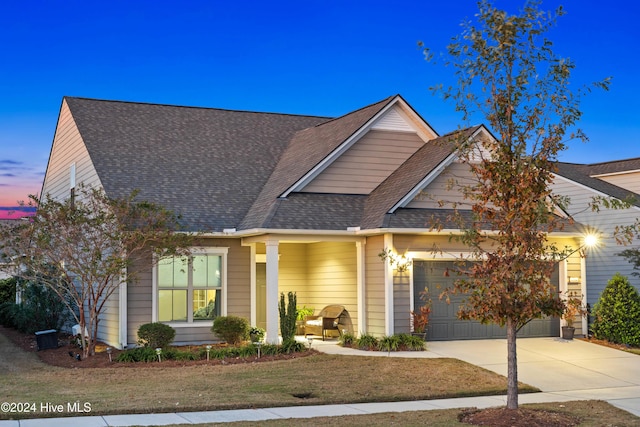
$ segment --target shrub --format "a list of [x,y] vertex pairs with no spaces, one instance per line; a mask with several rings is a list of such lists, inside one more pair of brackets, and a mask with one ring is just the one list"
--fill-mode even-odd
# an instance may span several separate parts
[[24,288],[22,295],[23,301],[20,305],[8,300],[0,305],[0,324],[17,329],[21,332],[31,334],[37,331],[53,329],[60,330],[70,316],[67,307],[58,295],[52,290],[43,285],[31,283]]
[[382,351],[388,351],[386,352],[396,351],[399,349],[401,341],[399,335],[393,335],[387,336],[381,338],[378,342],[378,349]]
[[423,339],[419,337],[408,334],[398,334],[399,339],[401,348],[405,348],[410,351],[421,351],[425,350],[425,343]]
[[15,277],[0,280],[0,305],[6,302],[15,303],[16,299],[16,290],[17,280]]
[[608,283],[594,307],[593,315],[594,319],[592,330],[595,338],[607,340],[614,343],[620,343],[635,346],[640,346],[640,296],[637,291],[629,282],[628,278],[616,273]]
[[359,337],[356,341],[356,348],[364,350],[374,350],[378,348],[378,340],[372,335],[368,334],[364,334]]
[[290,339],[292,340],[287,340],[283,341],[281,348],[282,353],[286,353],[287,354],[297,352],[302,352],[306,350],[306,349],[303,343],[299,342],[294,339]]
[[173,328],[168,325],[157,322],[140,325],[138,332],[138,343],[143,346],[153,349],[158,348],[165,348],[174,340],[176,332]]
[[356,339],[354,335],[349,333],[344,333],[340,336],[339,340],[339,344],[342,346],[349,347],[353,345],[355,343]]
[[139,347],[121,352],[116,359],[117,362],[153,362],[158,361],[158,357],[154,348],[150,347]]
[[285,298],[284,293],[280,293],[280,300],[278,308],[279,309],[280,329],[281,335],[284,342],[295,339],[297,312],[297,305],[296,307],[297,299],[296,294],[292,292],[288,292],[287,296],[289,304],[285,305]]
[[250,327],[247,319],[236,316],[221,316],[214,319],[213,325],[211,329],[213,333],[231,345],[235,345],[248,338]]

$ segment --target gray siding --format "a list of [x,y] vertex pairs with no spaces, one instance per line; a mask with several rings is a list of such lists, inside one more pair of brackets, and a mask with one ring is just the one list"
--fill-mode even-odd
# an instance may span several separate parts
[[[624,248],[616,243],[613,234],[616,225],[632,224],[640,215],[640,209],[634,208],[623,210],[611,210],[602,208],[599,212],[593,212],[588,206],[592,199],[597,193],[589,189],[562,178],[556,178],[553,187],[555,193],[570,197],[571,201],[568,211],[577,222],[596,229],[601,234],[600,243],[597,248],[587,250],[586,267],[586,276],[587,302],[593,305],[598,299],[606,284],[616,272],[626,275],[636,288],[640,290],[640,279],[631,275],[633,270],[631,265],[623,258],[615,254],[621,252]],[[634,246],[640,245],[640,240],[634,240]]]
[[306,186],[300,191],[309,192],[344,194],[368,194],[414,153],[425,142],[415,133],[372,130],[365,135]]
[[364,297],[366,309],[365,317],[366,321],[366,329],[361,328],[361,331],[365,331],[370,334],[381,336],[385,335],[385,293],[384,270],[384,264],[378,255],[384,248],[384,240],[383,236],[376,236],[374,237],[368,237],[365,246],[365,282],[366,284]]
[[[241,246],[239,239],[207,239],[197,246],[218,247],[228,247],[227,264],[227,314],[250,318],[250,248]],[[137,331],[141,324],[157,321],[152,318],[153,290],[151,260],[143,266],[133,266],[139,280],[129,285],[127,294],[128,314],[127,335],[128,345],[134,345],[137,341]],[[215,336],[210,332],[211,322],[203,322],[202,325],[192,324],[175,324],[176,336],[174,342],[178,344],[183,344],[215,341]]]

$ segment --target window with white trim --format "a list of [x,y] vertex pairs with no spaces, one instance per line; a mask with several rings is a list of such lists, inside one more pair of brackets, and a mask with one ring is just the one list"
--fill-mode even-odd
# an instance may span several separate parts
[[203,321],[210,321],[216,317],[222,315],[222,294],[224,287],[224,272],[226,265],[226,252],[210,250],[199,253],[195,253],[189,257],[167,257],[159,260],[156,272],[157,322],[178,322],[195,323]]

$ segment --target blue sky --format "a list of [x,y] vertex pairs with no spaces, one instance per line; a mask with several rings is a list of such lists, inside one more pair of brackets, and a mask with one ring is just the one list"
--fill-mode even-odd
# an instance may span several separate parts
[[[399,92],[441,135],[463,124],[453,105],[430,93],[429,85],[452,82],[452,70],[426,63],[416,44],[419,39],[439,53],[460,30],[459,22],[476,14],[476,1],[293,1],[247,2],[214,1],[129,1],[113,0],[108,2],[36,0],[29,2],[4,2],[0,8],[0,39],[2,43],[0,83],[0,206],[10,205],[40,190],[62,97],[69,96],[327,116],[338,116]],[[640,32],[637,22],[640,6],[636,1],[543,1],[545,10],[562,4],[567,12],[550,35],[557,53],[576,61],[575,85],[614,76],[610,92],[596,92],[583,101],[581,126],[592,140],[588,143],[574,142],[561,160],[588,163],[640,156],[640,85],[638,81]],[[498,0],[496,5],[512,9],[523,2]]]

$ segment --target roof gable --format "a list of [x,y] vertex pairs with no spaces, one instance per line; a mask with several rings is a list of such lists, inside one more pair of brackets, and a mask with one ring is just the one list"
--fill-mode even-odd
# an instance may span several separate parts
[[394,98],[388,98],[348,114],[339,118],[327,121],[318,125],[301,130],[293,135],[271,175],[240,225],[240,228],[255,228],[268,227],[269,220],[275,212],[277,199],[288,195],[300,180],[333,152],[360,129],[385,107]]

